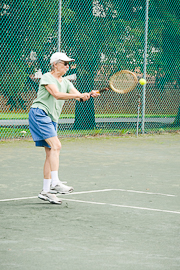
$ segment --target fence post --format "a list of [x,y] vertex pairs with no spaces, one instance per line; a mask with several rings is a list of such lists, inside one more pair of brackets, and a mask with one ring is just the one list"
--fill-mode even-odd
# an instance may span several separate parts
[[60,52],[61,42],[61,0],[59,0],[59,4],[58,17],[58,50],[56,51]]
[[[145,27],[145,34],[144,51],[144,65],[143,78],[146,79],[146,72],[147,56],[147,47],[148,31],[148,8],[149,0],[146,0],[146,10]],[[143,135],[144,133],[144,129],[145,113],[145,98],[146,88],[146,84],[144,84],[143,87],[143,91],[142,108],[142,120],[141,131]]]

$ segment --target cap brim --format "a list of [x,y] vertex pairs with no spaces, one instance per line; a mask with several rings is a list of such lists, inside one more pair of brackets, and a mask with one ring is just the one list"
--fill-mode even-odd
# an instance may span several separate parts
[[59,60],[61,61],[70,62],[74,62],[75,60],[76,59],[72,59],[67,57],[68,58],[60,59],[61,58],[57,59],[53,59],[50,61],[50,65],[51,64]]
[[66,60],[62,60],[65,61],[74,62],[76,60],[74,59],[69,58]]

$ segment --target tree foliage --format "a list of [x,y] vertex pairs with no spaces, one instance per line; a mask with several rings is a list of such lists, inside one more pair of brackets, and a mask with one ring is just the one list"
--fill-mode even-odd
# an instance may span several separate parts
[[[146,1],[142,0],[86,0],[82,1],[76,0],[62,0],[61,43],[61,50],[76,58],[77,87],[82,92],[89,91],[94,88],[94,79],[103,65],[110,73],[122,69],[128,69],[134,71],[138,66],[143,71],[145,15]],[[33,63],[35,69],[41,68],[43,73],[49,70],[48,66],[50,55],[57,50],[58,16],[58,12],[59,0],[29,0],[25,1],[15,0],[5,0],[1,7],[1,15],[3,23],[2,31],[3,41],[3,55],[1,67],[2,75],[5,79],[9,74],[14,76],[9,76],[9,82],[3,85],[2,92],[10,96],[15,92],[17,88],[13,81],[18,82],[19,78],[17,68],[21,65],[21,80],[24,83],[27,66],[30,60],[30,55],[33,50],[36,55],[36,59]],[[166,81],[178,80],[179,72],[179,64],[180,60],[179,55],[179,6],[180,0],[151,0],[149,3],[149,16],[147,68],[148,74],[155,75],[160,68],[166,75]],[[83,124],[83,111],[88,112],[92,111],[92,118],[91,129],[95,126],[93,99],[88,102],[82,104],[76,103],[76,117],[82,120],[77,120],[77,128],[81,128]],[[24,87],[20,84],[19,91],[23,91]],[[12,85],[13,91],[9,90],[10,85]]]

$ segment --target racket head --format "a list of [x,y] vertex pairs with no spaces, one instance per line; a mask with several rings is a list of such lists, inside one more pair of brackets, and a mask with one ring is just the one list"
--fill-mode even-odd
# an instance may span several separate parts
[[109,84],[110,88],[114,91],[118,93],[123,94],[127,93],[131,91],[135,88],[138,83],[138,80],[136,76],[133,72],[126,70],[122,70],[118,72],[117,72],[113,75],[110,77]]

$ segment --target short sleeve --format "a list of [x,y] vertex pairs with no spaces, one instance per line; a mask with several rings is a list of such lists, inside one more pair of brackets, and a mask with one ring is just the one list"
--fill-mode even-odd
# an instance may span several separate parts
[[73,84],[68,80],[66,78],[67,88],[67,93],[69,93],[72,88],[74,88]]
[[52,83],[52,79],[50,78],[48,73],[46,73],[41,77],[40,84],[41,85],[47,85]]

